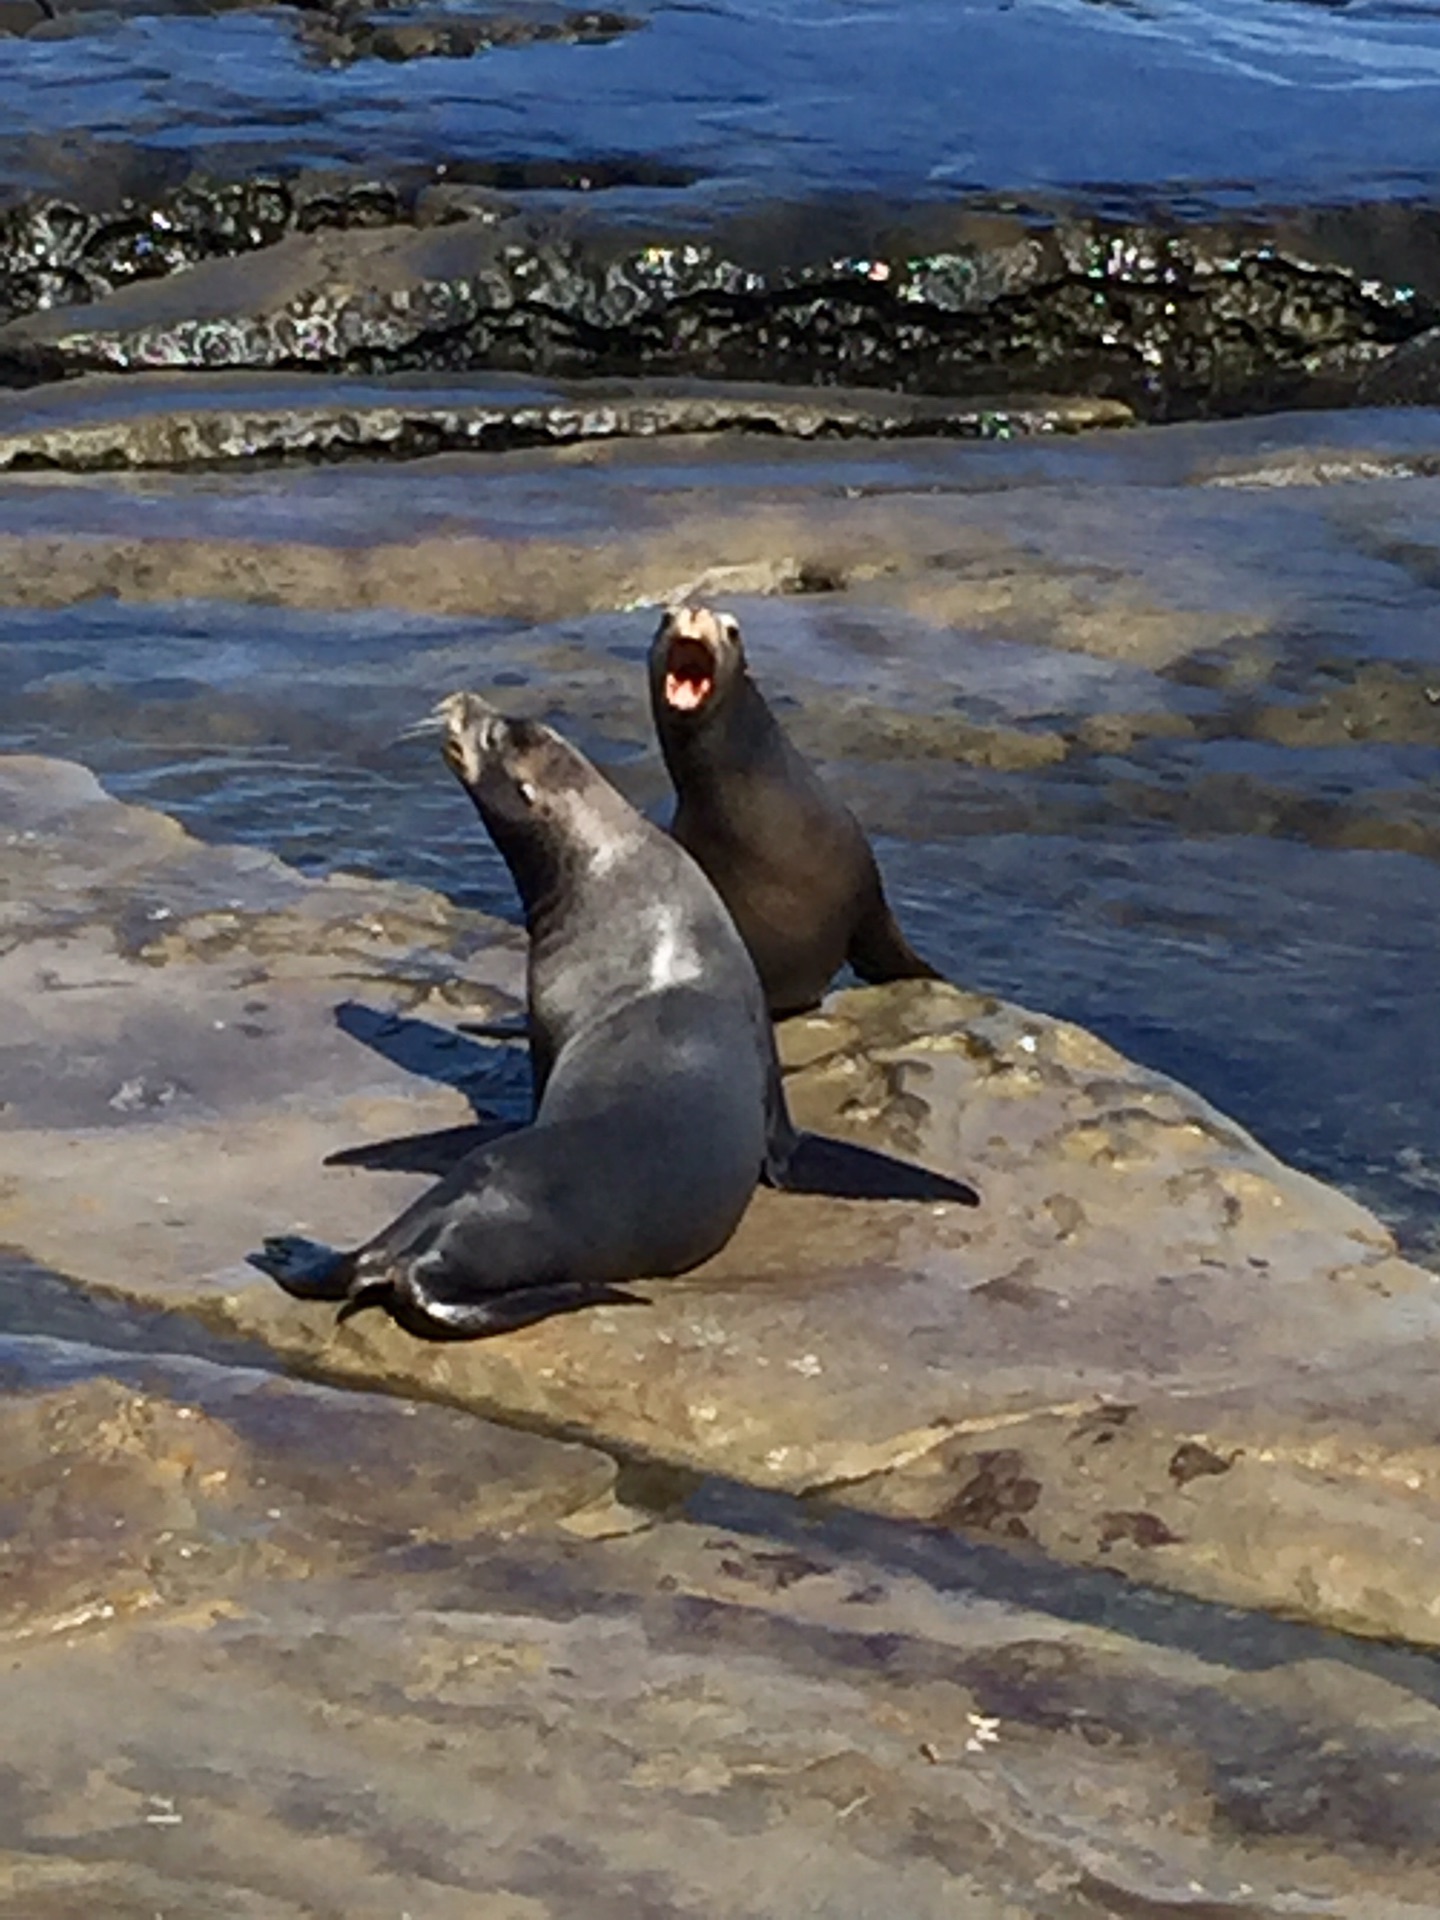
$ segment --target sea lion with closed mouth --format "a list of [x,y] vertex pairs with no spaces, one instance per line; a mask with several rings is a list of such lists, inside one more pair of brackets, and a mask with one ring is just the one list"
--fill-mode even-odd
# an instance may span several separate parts
[[772,1014],[778,1018],[814,1008],[846,961],[865,982],[942,977],[908,945],[885,898],[876,860],[860,825],[790,742],[749,673],[739,624],[732,616],[683,605],[666,611],[650,649],[649,668],[652,708],[660,746],[678,798],[671,833],[696,859],[724,899],[756,964]]
[[516,881],[530,934],[528,985],[537,1104],[533,1124],[476,1148],[368,1244],[346,1253],[292,1236],[268,1239],[250,1261],[296,1296],[343,1301],[341,1315],[381,1305],[406,1329],[429,1338],[460,1338],[499,1332],[575,1307],[630,1297],[616,1290],[625,1280],[680,1274],[717,1252],[734,1232],[764,1167],[779,1171],[796,1138],[784,1102],[772,1030],[755,968],[721,899],[682,847],[642,818],[575,748],[544,724],[506,719],[473,694],[457,693],[441,703],[445,759],[466,789]]

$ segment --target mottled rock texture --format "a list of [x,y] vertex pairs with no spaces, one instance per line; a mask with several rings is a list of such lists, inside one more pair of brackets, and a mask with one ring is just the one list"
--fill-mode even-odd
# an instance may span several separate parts
[[1019,1603],[982,1601],[944,1571],[805,1525],[787,1542],[759,1515],[704,1519],[617,1502],[604,1456],[403,1399],[353,1395],[161,1356],[122,1363],[73,1347],[63,1384],[47,1343],[6,1342],[0,1424],[0,1708],[6,1732],[0,1803],[0,1912],[9,1920],[150,1920],[157,1914],[272,1920],[590,1920],[639,1914],[735,1920],[904,1913],[920,1920],[1073,1920],[1169,1912],[1413,1920],[1430,1913],[1440,1838],[1432,1789],[1440,1719],[1422,1662],[1366,1673],[1312,1634],[1242,1636],[1233,1623],[1176,1620],[1150,1643]]

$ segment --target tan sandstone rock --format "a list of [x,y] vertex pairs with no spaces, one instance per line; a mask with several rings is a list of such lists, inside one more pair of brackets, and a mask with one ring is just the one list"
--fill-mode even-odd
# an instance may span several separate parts
[[[90,1288],[202,1315],[330,1377],[387,1385],[589,1439],[616,1452],[986,1534],[1182,1591],[1433,1644],[1440,1641],[1440,1465],[1431,1416],[1437,1280],[1396,1257],[1388,1234],[1363,1207],[1282,1165],[1204,1102],[1071,1026],[953,989],[924,985],[850,992],[784,1034],[798,1119],[975,1180],[980,1209],[761,1193],[725,1253],[685,1280],[641,1287],[649,1305],[595,1310],[489,1342],[431,1348],[370,1314],[337,1328],[329,1308],[292,1302],[240,1263],[265,1232],[295,1228],[346,1243],[366,1236],[424,1184],[415,1176],[321,1168],[324,1153],[359,1140],[462,1123],[473,1105],[514,1095],[514,1059],[452,1033],[456,999],[488,1011],[520,987],[515,936],[414,890],[346,880],[311,884],[264,856],[199,847],[170,822],[107,800],[86,774],[53,763],[6,762],[2,987],[10,1014],[0,1060],[0,1238]],[[371,1046],[335,1023],[337,1001],[367,1013]],[[387,1033],[404,1039],[423,1076],[386,1058]]]

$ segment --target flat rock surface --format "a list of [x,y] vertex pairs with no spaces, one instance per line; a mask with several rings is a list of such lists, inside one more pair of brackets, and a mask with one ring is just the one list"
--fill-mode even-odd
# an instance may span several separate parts
[[980,1210],[762,1193],[726,1252],[687,1279],[644,1288],[649,1305],[590,1312],[487,1343],[427,1348],[371,1315],[337,1328],[329,1309],[293,1303],[238,1263],[264,1232],[296,1228],[345,1243],[365,1236],[421,1186],[416,1176],[320,1168],[331,1149],[517,1109],[514,1051],[455,1036],[456,1011],[494,1010],[519,984],[515,936],[418,890],[343,880],[310,884],[268,857],[200,847],[166,819],[110,801],[75,767],[15,759],[4,763],[5,1032],[0,1073],[0,1237],[44,1265],[102,1291],[198,1314],[325,1375],[412,1390],[650,1459],[996,1536],[1191,1593],[1432,1644],[1440,1641],[1440,1457],[1430,1436],[1437,1280],[1396,1257],[1389,1234],[1359,1205],[1284,1167],[1201,1101],[1074,1027],[943,986],[854,991],[783,1033],[799,1119],[977,1181]]
[[1179,1620],[1147,1642],[1011,1601],[981,1599],[952,1577],[886,1552],[882,1535],[845,1538],[782,1515],[627,1506],[605,1456],[401,1398],[354,1395],[167,1356],[122,1360],[82,1347],[12,1339],[0,1353],[0,1514],[1,1913],[11,1920],[153,1920],[156,1915],[255,1920],[628,1920],[636,1914],[751,1920],[817,1913],[853,1920],[900,1912],[925,1920],[1075,1920],[1167,1912],[1415,1920],[1432,1913],[1440,1834],[1432,1785],[1440,1744],[1435,1676],[1415,1659],[1370,1672],[1316,1634],[1226,1635],[1197,1651]]

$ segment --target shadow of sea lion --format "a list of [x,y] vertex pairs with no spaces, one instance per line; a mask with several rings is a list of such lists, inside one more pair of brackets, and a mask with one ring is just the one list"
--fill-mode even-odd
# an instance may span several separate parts
[[[467,1024],[463,1033],[412,1017],[380,1013],[350,1000],[336,1008],[336,1023],[346,1032],[405,1069],[462,1091],[476,1113],[477,1123],[398,1136],[337,1151],[325,1157],[325,1165],[445,1176],[465,1155],[526,1123],[529,1112],[529,1066],[524,1027],[497,1023]],[[839,1198],[978,1205],[979,1195],[968,1184],[878,1150],[827,1136],[802,1132],[788,1166],[784,1191]],[[463,1035],[473,1033],[520,1041],[517,1047],[479,1046]],[[498,1112],[478,1098],[481,1087],[511,1112]]]
[[525,1027],[494,1025],[494,1037],[516,1041],[514,1046],[480,1045],[466,1034],[492,1031],[481,1024],[465,1031],[412,1016],[375,1009],[352,999],[337,1004],[333,1017],[338,1028],[407,1072],[456,1089],[466,1098],[479,1119],[490,1120],[502,1114],[516,1125],[529,1118],[533,1103],[530,1061]]
[[323,1165],[356,1167],[376,1171],[389,1171],[427,1174],[441,1179],[467,1154],[517,1129],[519,1122],[495,1118],[474,1124],[397,1136],[336,1151],[325,1156]]

